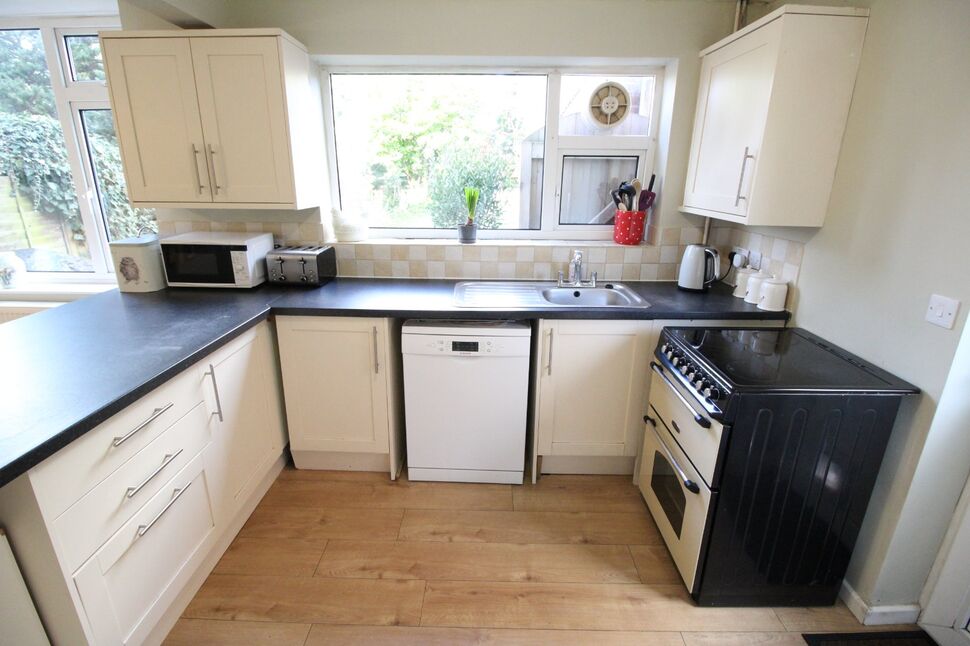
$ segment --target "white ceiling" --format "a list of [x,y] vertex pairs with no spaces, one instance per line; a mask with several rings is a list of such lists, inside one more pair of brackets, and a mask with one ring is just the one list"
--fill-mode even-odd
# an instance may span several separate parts
[[0,5],[0,17],[45,16],[55,15],[82,16],[118,15],[117,0],[1,0]]

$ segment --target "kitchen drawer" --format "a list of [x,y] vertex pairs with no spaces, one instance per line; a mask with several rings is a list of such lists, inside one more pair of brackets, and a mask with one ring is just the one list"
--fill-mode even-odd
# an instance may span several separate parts
[[30,471],[30,480],[46,517],[53,519],[59,515],[161,434],[165,430],[203,400],[202,381],[198,367],[192,367],[150,392]]
[[204,468],[205,456],[203,451],[174,477],[75,574],[74,580],[96,644],[128,644],[133,634],[144,622],[155,623],[165,609],[156,603],[200,548],[207,549],[214,527],[214,515],[210,500],[209,485]]
[[72,572],[164,486],[169,479],[199,454],[210,440],[209,417],[204,406],[199,404],[57,518],[54,523],[54,535],[59,542],[67,570]]
[[[713,486],[715,466],[723,432],[723,426],[708,416],[699,405],[692,404],[690,408],[677,397],[677,392],[688,402],[694,402],[694,396],[674,381],[674,376],[667,374],[670,383],[653,371],[649,399],[651,416],[656,415],[688,456],[694,466],[708,485]],[[710,424],[709,429],[705,427],[694,418],[695,414]]]

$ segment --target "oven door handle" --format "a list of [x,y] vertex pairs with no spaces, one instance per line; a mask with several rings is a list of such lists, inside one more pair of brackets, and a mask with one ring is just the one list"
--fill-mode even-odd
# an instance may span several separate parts
[[700,494],[700,489],[697,483],[688,478],[686,474],[674,457],[658,431],[655,427],[653,430],[659,444],[671,465],[677,473],[686,489],[694,494]]
[[704,428],[711,428],[711,421],[696,411],[687,400],[674,385],[664,372],[663,367],[655,362],[651,361],[651,369],[658,374],[676,396],[682,404],[689,412],[697,424]]

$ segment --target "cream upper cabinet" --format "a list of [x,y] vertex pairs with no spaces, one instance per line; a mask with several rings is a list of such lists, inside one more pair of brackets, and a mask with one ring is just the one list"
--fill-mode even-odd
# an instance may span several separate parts
[[326,178],[319,90],[305,49],[280,30],[201,30],[190,32],[106,32],[101,35],[112,102],[131,201],[135,206],[300,209],[319,205]]
[[290,445],[296,467],[315,468],[378,470],[390,469],[393,476],[400,461],[400,351],[399,330],[388,319],[370,318],[281,316],[277,318],[277,325]]
[[750,225],[821,226],[824,221],[866,30],[868,10],[852,8],[839,9],[787,5],[703,51],[700,81],[683,211]]
[[537,444],[539,454],[547,456],[636,456],[645,407],[646,365],[653,333],[651,321],[555,321],[543,320],[539,328],[540,344],[537,415]]
[[111,80],[112,104],[118,131],[129,196],[132,203],[155,202],[211,202],[210,185],[204,151],[205,145],[198,105],[191,49],[187,38],[104,40],[104,58]]

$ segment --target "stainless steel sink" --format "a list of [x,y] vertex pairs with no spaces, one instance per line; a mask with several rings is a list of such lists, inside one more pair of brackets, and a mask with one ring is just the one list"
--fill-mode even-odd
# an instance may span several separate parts
[[630,308],[645,308],[651,305],[625,285],[608,281],[602,282],[595,287],[560,287],[554,282],[498,281],[467,281],[456,284],[454,294],[454,301],[458,307],[497,308],[578,307],[605,308],[625,307]]

